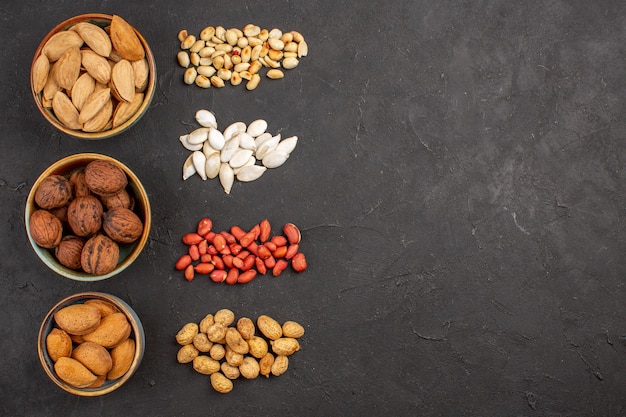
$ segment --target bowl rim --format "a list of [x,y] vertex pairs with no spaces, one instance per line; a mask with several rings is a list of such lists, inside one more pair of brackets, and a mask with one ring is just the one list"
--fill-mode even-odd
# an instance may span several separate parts
[[[111,294],[100,292],[81,292],[66,297],[59,301],[47,312],[42,321],[39,329],[37,342],[38,356],[44,371],[55,385],[72,394],[91,397],[105,395],[117,389],[132,377],[137,370],[143,358],[145,350],[145,332],[141,320],[131,306],[120,298]],[[103,386],[96,388],[76,388],[59,379],[53,369],[53,363],[47,352],[45,343],[47,335],[51,331],[54,321],[54,313],[66,306],[79,303],[88,299],[98,299],[112,303],[122,311],[127,317],[132,330],[131,336],[135,338],[135,354],[129,370],[123,375],[107,384],[108,380]]]
[[137,35],[144,48],[150,72],[148,85],[144,93],[144,99],[141,105],[133,116],[121,125],[106,131],[98,132],[86,132],[69,128],[64,125],[53,115],[51,110],[43,107],[41,100],[43,92],[37,93],[33,87],[33,73],[32,69],[35,62],[42,53],[43,48],[47,41],[55,34],[61,31],[67,30],[72,26],[82,21],[99,22],[111,22],[113,15],[101,13],[87,13],[71,17],[61,22],[48,32],[36,49],[32,60],[30,74],[30,89],[36,105],[39,111],[50,124],[61,132],[80,139],[95,140],[107,139],[117,135],[125,131],[135,124],[146,112],[154,97],[156,89],[156,60],[146,40],[143,36],[133,25],[129,23]]
[[[116,159],[107,155],[95,153],[80,153],[67,156],[53,163],[42,172],[34,183],[27,197],[24,213],[24,222],[28,239],[33,249],[41,261],[52,270],[63,277],[77,281],[88,282],[95,282],[110,278],[122,272],[133,263],[143,250],[148,240],[151,227],[151,208],[149,198],[140,180],[128,166]],[[99,275],[89,274],[80,270],[73,270],[62,265],[56,260],[51,253],[49,257],[44,255],[44,251],[49,253],[49,249],[42,248],[37,245],[32,237],[29,221],[32,214],[37,208],[34,198],[37,187],[47,176],[61,172],[63,168],[78,160],[84,160],[84,165],[94,160],[102,160],[109,161],[119,166],[123,169],[129,180],[129,184],[133,189],[136,198],[143,196],[141,204],[143,208],[143,221],[144,229],[139,239],[129,244],[129,253],[124,259],[120,259],[115,269],[107,274]]]

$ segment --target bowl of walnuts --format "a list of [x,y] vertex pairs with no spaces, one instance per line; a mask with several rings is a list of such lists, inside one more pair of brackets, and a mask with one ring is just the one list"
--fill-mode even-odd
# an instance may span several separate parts
[[55,304],[45,316],[40,327],[38,337],[38,355],[43,369],[55,385],[70,393],[81,396],[100,396],[116,390],[129,380],[139,367],[145,351],[145,334],[141,321],[136,313],[125,301],[111,294],[96,292],[83,292],[66,297]]
[[151,225],[151,213],[149,199],[138,177],[124,164],[109,156],[93,153],[82,153],[68,156],[49,166],[34,183],[27,197],[25,212],[25,226],[30,243],[38,256],[48,267],[64,277],[79,281],[98,281],[112,277],[127,268],[139,255],[147,242]]
[[49,123],[66,134],[83,139],[102,139],[114,136],[128,129],[145,114],[154,96],[156,85],[156,66],[154,57],[147,42],[140,32],[120,16],[92,13],[72,17],[58,24],[44,38],[37,48],[32,61],[30,77],[31,91],[38,109]]

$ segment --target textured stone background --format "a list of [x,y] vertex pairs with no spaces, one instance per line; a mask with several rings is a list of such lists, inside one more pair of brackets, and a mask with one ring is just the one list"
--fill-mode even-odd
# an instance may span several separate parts
[[[0,6],[2,130],[0,145],[0,212],[7,222],[0,225],[0,354],[1,416],[97,415],[196,416],[204,415],[409,416],[626,416],[625,220],[626,4],[621,1],[356,1],[203,2],[194,0],[136,2],[83,0],[48,2],[25,0]],[[24,203],[34,180],[47,166],[66,155],[95,151],[120,159],[139,175],[150,197],[154,216],[149,244],[137,261],[118,277],[96,284],[74,283],[55,275],[38,260],[26,237],[23,219]],[[79,141],[56,132],[36,110],[29,88],[29,69],[35,49],[48,30],[67,17],[88,12],[119,13],[141,31],[157,57],[158,89],[149,111],[137,125],[120,136],[100,142]],[[68,295],[87,290],[110,292],[128,301],[143,319],[148,347],[138,373],[121,389],[100,399],[76,398],[52,386],[39,365],[35,343],[40,321],[53,303]],[[306,334],[285,375],[271,380],[236,381],[233,393],[221,397],[211,390],[208,379],[177,363],[174,335],[182,325],[222,308],[230,308],[239,316],[268,315],[305,324]],[[207,91],[182,84],[182,69],[176,65],[177,32],[184,28],[197,35],[207,24],[241,28],[247,23],[303,32],[311,53],[281,81],[264,80],[254,93],[235,87]],[[305,274],[260,278],[245,286],[231,287],[200,279],[187,283],[172,265],[185,248],[179,238],[207,214],[218,228],[249,227],[266,217],[276,226],[292,221],[301,227],[309,267]],[[181,166],[188,152],[179,145],[178,136],[190,131],[197,108],[214,110],[221,126],[265,117],[272,131],[301,138],[288,163],[252,184],[236,184],[228,197],[216,181],[180,180]]]

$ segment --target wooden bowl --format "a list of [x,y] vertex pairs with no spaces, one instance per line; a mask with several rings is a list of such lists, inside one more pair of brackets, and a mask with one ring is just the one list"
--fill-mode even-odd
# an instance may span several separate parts
[[[94,13],[75,16],[60,23],[49,32],[44,38],[36,50],[31,68],[30,81],[32,95],[39,110],[46,120],[57,129],[62,132],[75,137],[83,139],[95,140],[109,138],[119,134],[125,131],[135,124],[146,112],[154,96],[156,85],[156,66],[154,57],[147,42],[139,32],[133,28],[144,49],[149,71],[149,78],[147,86],[143,91],[144,97],[139,107],[130,119],[119,125],[113,128],[110,125],[108,129],[96,132],[86,132],[82,130],[74,129],[68,127],[61,122],[54,113],[49,102],[43,98],[43,91],[36,91],[34,83],[34,74],[33,70],[36,61],[42,54],[45,45],[52,36],[62,31],[70,30],[75,25],[80,22],[87,22],[92,23],[102,28],[109,26],[113,17],[112,15]],[[117,104],[117,99],[113,101]]]

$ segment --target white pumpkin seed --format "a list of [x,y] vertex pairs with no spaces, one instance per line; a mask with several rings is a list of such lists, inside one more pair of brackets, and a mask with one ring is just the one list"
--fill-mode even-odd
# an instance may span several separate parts
[[183,180],[185,180],[189,178],[195,174],[196,172],[193,162],[193,154],[190,154],[185,161],[183,165],[182,176]]
[[248,165],[239,170],[237,174],[237,180],[244,182],[248,182],[253,181],[259,178],[267,169],[265,166],[257,165]]
[[205,165],[205,173],[209,179],[213,179],[217,177],[219,173],[221,165],[220,156],[217,152],[210,155],[207,158]]
[[209,132],[212,129],[207,127],[201,127],[203,128],[198,128],[193,131],[189,134],[188,139],[189,144],[193,145],[197,145],[200,144],[200,145],[207,140]]
[[289,155],[295,148],[298,140],[297,136],[291,136],[291,137],[284,139],[278,143],[277,147],[276,148],[277,151],[281,151]]
[[275,150],[281,138],[277,135],[265,141],[259,146],[258,146],[255,154],[257,159],[261,160],[269,153]]
[[226,141],[230,140],[232,137],[238,133],[245,132],[247,127],[245,123],[243,122],[235,122],[230,125],[223,131],[223,135]]
[[209,157],[209,156],[215,153],[218,153],[219,155],[219,151],[212,148],[209,142],[207,141],[206,140],[203,144],[202,149],[203,152],[208,159]]
[[248,149],[243,149],[239,148],[232,156],[229,160],[229,164],[233,169],[238,168],[242,166],[248,162],[250,158],[253,154],[253,151]]
[[239,136],[235,136],[227,141],[224,146],[220,152],[220,157],[222,162],[228,162],[237,151],[239,148]]
[[[267,140],[271,139],[272,137],[271,133],[267,132],[265,132],[254,139],[256,149],[257,149]],[[280,134],[278,134],[279,139],[280,141]]]
[[246,132],[251,136],[255,138],[264,133],[267,129],[268,125],[266,121],[262,119],[257,119],[249,124]]
[[237,175],[238,175],[239,171],[246,167],[246,166],[255,165],[257,161],[254,155],[252,156],[251,156],[245,164],[240,167],[237,168],[233,168],[234,174]]
[[222,163],[219,172],[219,176],[220,182],[226,194],[230,194],[231,189],[234,182],[234,173],[232,169],[228,163]]
[[194,151],[202,149],[202,144],[190,144],[188,140],[189,138],[189,134],[184,134],[186,135],[182,135],[178,138],[181,143],[187,150]]
[[193,151],[192,156],[193,166],[198,174],[203,180],[207,180],[206,172],[206,168],[205,166],[206,162],[206,158],[202,151]]
[[204,127],[217,129],[217,124],[216,119],[214,114],[208,110],[201,109],[196,112],[195,117],[196,121],[202,126]]
[[238,136],[239,136],[239,146],[244,149],[256,150],[255,140],[250,135],[245,132],[241,132]]
[[219,130],[215,129],[211,129],[208,136],[208,140],[211,146],[215,149],[219,151],[223,148],[225,143],[225,139],[221,132]]
[[265,167],[270,168],[276,168],[282,165],[289,157],[289,155],[283,152],[276,150],[267,153],[262,159],[262,163]]

